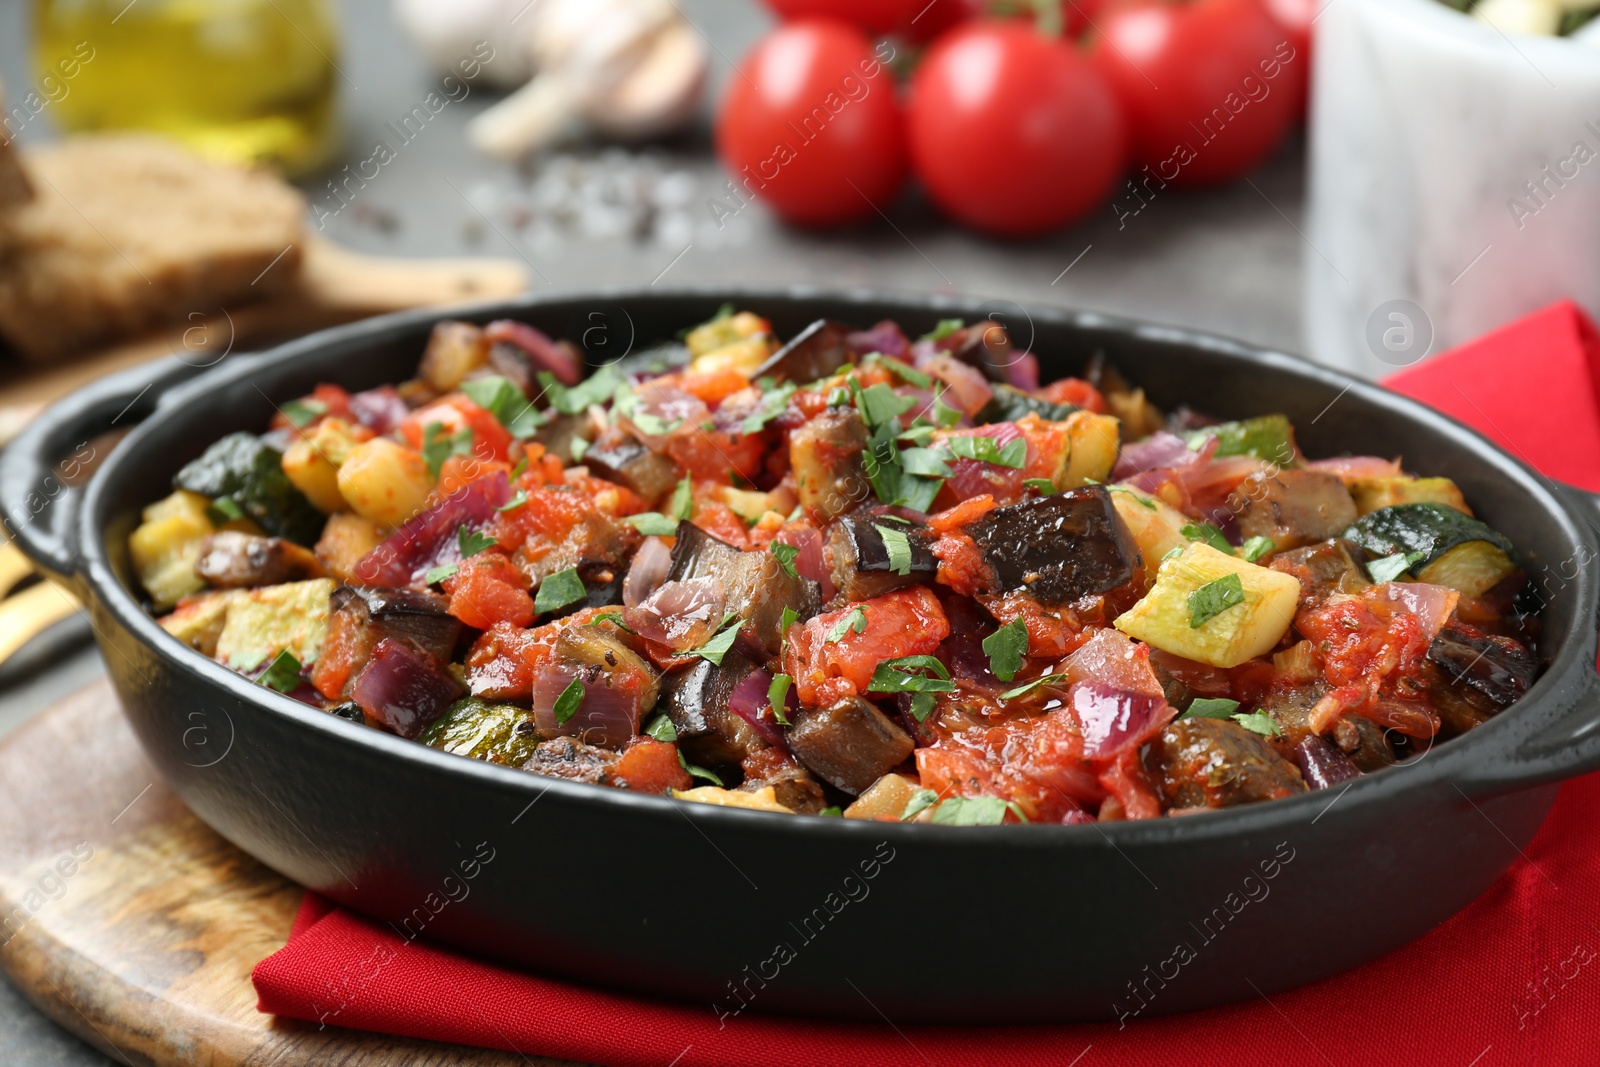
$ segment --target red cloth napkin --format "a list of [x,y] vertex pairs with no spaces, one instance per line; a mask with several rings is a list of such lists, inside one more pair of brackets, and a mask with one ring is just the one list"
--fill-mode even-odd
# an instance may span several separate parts
[[[1352,972],[1263,1000],[1181,1015],[1093,1025],[985,1028],[905,1027],[803,1020],[745,1014],[721,1024],[711,1008],[627,996],[518,972],[413,941],[308,894],[286,947],[258,964],[253,977],[261,1011],[337,1026],[556,1057],[609,1067],[718,1067],[751,1064],[803,1067],[938,1067],[1002,1063],[1019,1067],[1196,1062],[1331,1065],[1382,1062],[1484,1067],[1509,1064],[1600,1062],[1592,1031],[1600,1012],[1600,830],[1591,814],[1600,808],[1600,774],[1566,784],[1550,817],[1522,859],[1473,905],[1417,942]],[[1593,326],[1572,304],[1560,304],[1392,379],[1391,384],[1484,430],[1555,477],[1600,489],[1600,405],[1596,401],[1597,337]]]

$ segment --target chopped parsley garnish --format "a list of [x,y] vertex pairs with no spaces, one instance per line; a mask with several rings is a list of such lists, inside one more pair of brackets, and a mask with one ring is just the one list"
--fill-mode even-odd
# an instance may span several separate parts
[[1021,469],[1026,463],[1027,447],[1025,439],[1018,437],[1002,447],[992,437],[980,435],[948,437],[942,444],[956,458],[973,460],[1014,469]]
[[985,826],[1002,824],[1007,811],[1013,812],[1020,821],[1025,823],[1029,821],[1017,804],[997,797],[981,796],[977,797],[949,797],[942,802],[933,810],[932,821],[936,825],[959,826]]
[[917,655],[888,660],[878,665],[868,687],[869,692],[914,694],[911,704],[911,716],[919,723],[925,721],[935,706],[935,693],[954,691],[955,686],[945,665],[933,656]]
[[759,432],[773,419],[783,413],[796,389],[795,385],[787,383],[774,389],[770,388],[764,392],[757,408],[742,421],[741,430],[743,434],[754,434]]
[[1000,694],[1001,699],[1005,700],[1014,699],[1042,686],[1059,683],[1067,680],[1068,674],[1048,674],[1006,691]]
[[847,631],[852,631],[858,635],[866,629],[868,620],[865,612],[861,607],[857,606],[844,616],[829,629],[824,639],[826,643],[837,643],[842,640]]
[[635,632],[626,623],[620,613],[614,612],[607,612],[597,616],[585,625],[592,626],[597,625],[603,621],[609,621],[623,631],[631,634]]
[[1189,624],[1191,629],[1200,627],[1224,611],[1245,601],[1242,583],[1238,574],[1229,574],[1201,586],[1188,596]]
[[740,627],[738,616],[730,613],[724,620],[717,633],[699,648],[692,650],[690,654],[698,656],[720,667],[724,657],[731,648],[738,635]]
[[793,625],[798,622],[798,614],[793,608],[786,605],[783,609],[780,624],[780,654],[786,647],[787,635]]
[[681,750],[678,754],[680,765],[692,778],[701,778],[720,788],[724,787],[724,783],[716,774],[709,770],[687,762]]
[[880,362],[908,384],[918,388],[927,389],[932,387],[933,381],[929,375],[896,358],[880,353],[870,353],[866,358],[865,362]]
[[788,693],[793,681],[792,677],[785,673],[779,673],[774,676],[768,688],[767,697],[775,718],[778,723],[785,726],[791,725],[785,716],[785,704]]
[[876,427],[897,419],[915,404],[915,398],[898,395],[888,384],[878,383],[863,390],[855,378],[851,377],[849,382],[855,404],[869,427]]
[[478,406],[491,413],[515,438],[530,438],[541,422],[540,415],[517,386],[502,376],[491,375],[467,380],[461,383],[461,391]]
[[221,525],[244,518],[245,513],[239,503],[231,497],[223,496],[213,500],[209,509],[222,519],[216,525]]
[[1181,527],[1179,532],[1184,537],[1192,541],[1202,542],[1219,551],[1229,555],[1234,554],[1234,549],[1220,529],[1209,523],[1190,523]]
[[818,814],[824,817],[843,817],[843,811],[838,805],[834,805],[822,809]]
[[1028,631],[1023,620],[1019,618],[999,628],[982,642],[982,649],[989,656],[991,671],[1002,681],[1011,681],[1021,666],[1022,660],[1029,647]]
[[675,727],[668,715],[664,713],[659,713],[642,727],[642,733],[655,740],[668,743],[674,742],[679,738]]
[[454,434],[446,434],[442,423],[432,422],[424,426],[421,454],[431,473],[436,479],[444,462],[451,457],[458,455],[467,456],[472,454],[474,438],[470,426],[464,426]]
[[672,495],[667,515],[675,520],[683,520],[691,518],[693,510],[693,502],[691,476],[686,474],[677,484]]
[[569,451],[574,462],[578,462],[583,459],[591,445],[590,441],[581,437],[574,437],[569,446]]
[[922,336],[921,340],[936,341],[943,340],[963,328],[965,324],[963,319],[958,318],[940,319],[934,329],[928,333]]
[[1279,731],[1276,721],[1265,713],[1258,712],[1250,714],[1238,714],[1231,716],[1233,720],[1246,729],[1269,738],[1277,735]]
[[1276,547],[1275,543],[1272,539],[1262,536],[1253,536],[1245,541],[1239,549],[1240,555],[1248,562],[1253,563],[1274,551]]
[[280,410],[295,428],[302,429],[319,417],[327,413],[328,409],[326,403],[310,398],[286,402]]
[[902,470],[909,475],[941,479],[949,477],[953,472],[946,462],[946,457],[934,449],[922,447],[914,447],[900,451],[899,458]]
[[908,821],[938,802],[938,794],[930,789],[920,789],[913,793],[900,817],[900,821]]
[[612,365],[608,364],[599,368],[589,377],[575,386],[569,387],[563,385],[548,371],[538,371],[537,378],[552,409],[564,414],[580,414],[592,405],[602,404],[613,396],[618,386],[622,384],[622,378]]
[[457,540],[459,549],[463,559],[472,557],[489,548],[497,545],[496,539],[480,531],[470,531],[463,525],[457,528]]
[[912,567],[912,552],[908,536],[904,531],[874,523],[874,528],[880,535],[887,551],[889,567],[895,573],[901,575],[909,575]]
[[424,584],[429,585],[438,584],[458,573],[460,564],[452,562],[433,567],[427,570],[424,575]]
[[657,512],[647,512],[626,517],[625,521],[629,522],[641,535],[666,537],[676,535],[679,521]]
[[769,544],[769,551],[775,558],[784,572],[792,578],[799,578],[794,562],[800,550],[793,546],[775,541]]
[[525,490],[519,488],[507,502],[496,509],[499,512],[508,512],[527,503],[529,498]]
[[558,610],[587,597],[588,592],[576,568],[567,568],[545,577],[540,583],[534,599],[534,608],[537,613],[544,613]]
[[618,384],[613,394],[613,412],[629,420],[642,433],[648,436],[660,436],[670,433],[682,424],[682,418],[668,420],[640,409],[639,397],[628,384]]
[[575,676],[557,698],[553,706],[553,711],[558,724],[565,724],[579,710],[584,700],[585,690],[581,680]]
[[1416,563],[1425,557],[1421,551],[1391,555],[1369,562],[1366,567],[1373,581],[1379,584],[1394,581],[1403,575]]
[[963,416],[961,411],[944,404],[941,393],[935,399],[931,413],[933,421],[937,426],[948,429],[957,425]]
[[300,686],[302,664],[289,650],[285,649],[278,653],[271,663],[258,679],[258,683],[286,695]]
[[1156,511],[1157,507],[1154,501],[1123,486],[1112,485],[1107,487],[1108,492],[1119,492],[1127,495],[1147,510]]
[[1181,717],[1190,718],[1211,718],[1222,719],[1232,717],[1241,705],[1238,701],[1226,698],[1195,698]]
[[1050,479],[1036,478],[1034,479],[1027,479],[1022,483],[1025,488],[1031,489],[1043,496],[1053,495],[1058,491]]

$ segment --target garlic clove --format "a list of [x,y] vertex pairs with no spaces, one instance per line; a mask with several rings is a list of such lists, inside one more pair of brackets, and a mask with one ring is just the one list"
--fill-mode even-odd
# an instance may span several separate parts
[[513,161],[552,142],[569,130],[577,117],[569,82],[561,75],[545,74],[537,76],[526,85],[472,119],[467,128],[468,141],[477,149],[497,158]]
[[608,91],[587,100],[582,111],[586,119],[603,134],[621,140],[641,140],[670,134],[693,120],[698,110],[707,77],[709,58],[703,39],[686,21],[678,20],[657,33],[648,54]]
[[439,71],[458,69],[458,63],[473,57],[481,61],[483,44],[493,49],[493,59],[480,63],[483,79],[494,86],[510,89],[524,84],[534,72],[531,32],[533,12],[544,0],[393,0],[393,11],[404,32]]
[[1557,0],[1483,0],[1472,9],[1472,17],[1493,27],[1503,33],[1549,36],[1556,34],[1561,21],[1561,8]]

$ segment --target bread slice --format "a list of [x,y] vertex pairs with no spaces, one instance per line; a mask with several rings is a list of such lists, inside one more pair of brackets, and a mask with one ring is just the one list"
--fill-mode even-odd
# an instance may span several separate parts
[[[0,256],[4,255],[10,243],[11,218],[15,210],[28,201],[32,195],[31,187],[19,164],[13,138],[3,124],[0,124]],[[0,116],[5,116],[4,94],[0,91]]]
[[94,343],[124,338],[199,314],[213,319],[219,308],[271,296],[294,281],[302,255],[304,202],[297,192],[272,175],[205,161],[162,139],[141,133],[78,136],[27,151],[22,163],[34,192],[33,201],[9,213],[11,246],[0,261],[0,332],[24,358],[48,361]]

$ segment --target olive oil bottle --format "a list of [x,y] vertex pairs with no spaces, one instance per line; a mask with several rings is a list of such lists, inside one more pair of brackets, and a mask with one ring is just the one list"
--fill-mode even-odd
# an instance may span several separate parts
[[337,34],[329,0],[34,0],[33,60],[37,71],[51,71],[64,58],[91,53],[65,96],[51,106],[51,115],[64,131],[139,129],[161,132],[214,159],[272,165],[292,175],[303,173],[326,161],[335,149],[338,135],[336,83],[339,79]]

